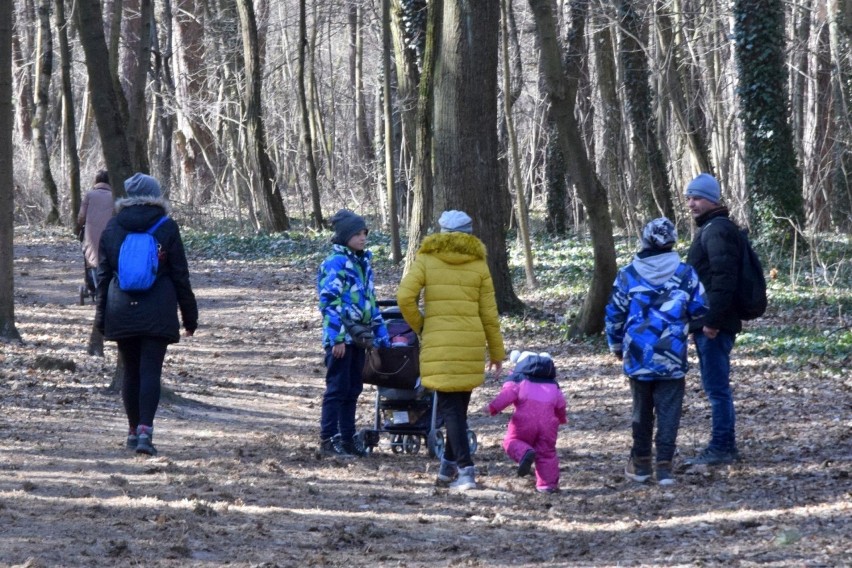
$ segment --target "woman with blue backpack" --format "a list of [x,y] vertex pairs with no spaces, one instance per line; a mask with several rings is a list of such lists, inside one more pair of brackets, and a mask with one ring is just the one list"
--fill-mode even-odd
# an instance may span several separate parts
[[192,336],[197,327],[198,311],[190,280],[187,260],[177,223],[167,215],[170,208],[156,179],[137,172],[123,183],[128,197],[115,201],[116,214],[108,223],[101,237],[97,278],[97,307],[95,324],[106,340],[117,341],[118,353],[124,364],[122,397],[129,425],[126,447],[140,454],[155,455],[157,451],[152,443],[154,419],[160,399],[162,366],[168,344],[180,341],[179,309],[186,336]]

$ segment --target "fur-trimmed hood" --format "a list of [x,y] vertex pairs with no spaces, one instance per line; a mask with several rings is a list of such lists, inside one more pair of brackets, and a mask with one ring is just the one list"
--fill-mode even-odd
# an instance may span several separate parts
[[116,200],[115,205],[114,205],[116,214],[120,212],[124,208],[137,205],[149,205],[158,206],[164,209],[166,215],[170,214],[171,210],[170,203],[163,197],[139,196],[141,197],[127,197]]
[[470,234],[459,232],[451,232],[449,233],[437,233],[429,236],[424,239],[418,253],[434,255],[449,264],[462,264],[476,260],[484,260],[486,256],[486,247],[480,239]]

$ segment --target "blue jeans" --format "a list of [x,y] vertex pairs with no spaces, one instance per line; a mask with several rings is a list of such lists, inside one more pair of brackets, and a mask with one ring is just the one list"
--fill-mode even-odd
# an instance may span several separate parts
[[438,391],[437,396],[438,413],[443,418],[447,434],[443,458],[448,461],[456,462],[459,468],[468,467],[474,465],[471,456],[468,437],[467,438],[468,425],[467,418],[468,408],[472,393],[468,391],[456,392],[442,392]]
[[323,441],[339,434],[343,440],[351,440],[355,434],[355,419],[358,398],[363,390],[362,371],[365,361],[365,350],[346,344],[345,356],[337,360],[332,356],[330,347],[326,347],[325,363],[327,368],[326,379],[326,388],[323,398],[321,414],[321,427],[320,436]]
[[139,336],[117,340],[118,352],[124,361],[124,375],[122,387],[122,397],[129,425],[133,430],[139,425],[152,426],[161,395],[161,380],[162,368],[168,342],[160,338]]
[[730,354],[735,342],[735,334],[720,330],[715,339],[707,338],[700,329],[693,334],[699,360],[703,388],[710,402],[712,417],[712,432],[708,448],[720,452],[736,452],[735,423],[735,412],[730,382]]
[[682,411],[682,404],[685,388],[685,379],[675,379],[643,381],[630,378],[630,385],[633,398],[632,429],[633,436],[632,457],[648,457],[652,455],[651,442],[656,414],[657,430],[654,440],[656,447],[656,461],[671,461],[674,456]]

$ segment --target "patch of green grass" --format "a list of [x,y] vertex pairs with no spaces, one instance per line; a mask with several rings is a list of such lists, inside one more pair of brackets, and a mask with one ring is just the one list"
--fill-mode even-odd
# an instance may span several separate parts
[[849,365],[852,354],[852,328],[822,329],[797,325],[762,327],[741,333],[737,338],[737,348],[757,356],[770,356],[781,362],[799,364],[817,357],[824,361],[827,365],[836,366]]

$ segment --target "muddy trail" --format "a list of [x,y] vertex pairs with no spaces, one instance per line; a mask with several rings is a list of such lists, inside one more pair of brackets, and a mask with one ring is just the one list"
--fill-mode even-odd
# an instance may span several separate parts
[[[77,303],[83,263],[76,241],[54,234],[17,230],[15,250],[16,320],[23,343],[0,343],[0,566],[585,566],[836,566],[852,564],[849,536],[852,532],[852,403],[850,377],[815,363],[807,369],[735,352],[734,369],[742,462],[729,467],[678,469],[673,487],[634,484],[622,474],[629,446],[630,394],[619,365],[594,342],[571,343],[547,333],[536,334],[535,321],[506,330],[507,347],[550,351],[555,358],[570,420],[560,433],[561,493],[537,495],[532,477],[519,478],[500,445],[509,415],[470,417],[480,445],[475,456],[481,489],[458,494],[434,485],[437,463],[423,448],[415,454],[393,452],[386,440],[367,459],[341,460],[317,455],[319,411],[324,383],[312,265],[299,261],[189,258],[201,315],[198,334],[170,347],[164,369],[164,384],[174,395],[161,403],[156,423],[157,458],[142,458],[124,450],[125,421],[119,396],[108,390],[115,364],[115,346],[108,342],[103,359],[85,354],[94,307]],[[679,441],[681,457],[700,451],[709,429],[709,409],[696,370],[690,372]],[[358,426],[369,427],[375,417],[373,387],[366,387],[359,406]],[[376,271],[380,296],[392,298],[399,273],[385,266]],[[479,408],[499,391],[499,382],[491,378],[474,393],[471,409]],[[778,314],[761,325],[786,325]]]

